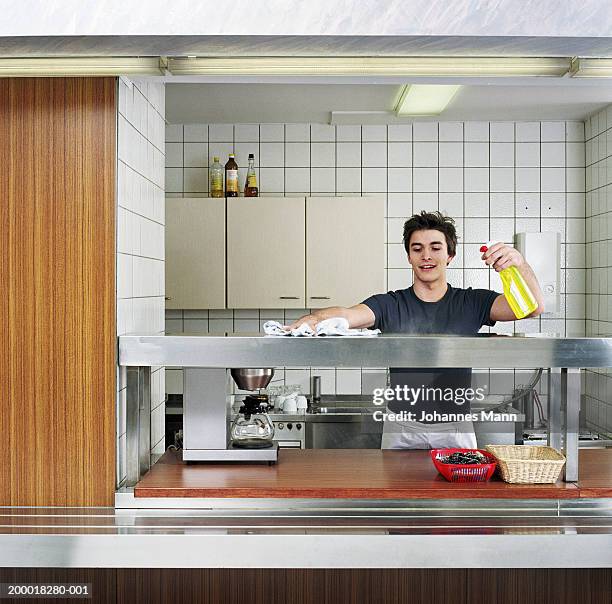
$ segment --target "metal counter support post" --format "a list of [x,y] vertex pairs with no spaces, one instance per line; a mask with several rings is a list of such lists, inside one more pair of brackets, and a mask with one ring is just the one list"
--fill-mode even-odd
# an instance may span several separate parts
[[548,376],[548,414],[549,424],[547,441],[550,446],[559,450],[563,449],[566,456],[565,481],[573,482],[578,480],[579,430],[580,397],[581,389],[580,379],[582,370],[576,368],[550,368]]
[[562,400],[562,391],[561,368],[550,368],[548,372],[548,427],[547,442],[549,446],[559,450],[562,448],[562,425],[560,404]]
[[126,486],[133,486],[139,481],[141,476],[150,469],[150,425],[151,403],[150,389],[151,375],[151,367],[146,366],[127,367],[126,420]]
[[579,432],[579,417],[581,397],[581,369],[571,368],[562,370],[565,408],[564,445],[566,457],[565,476],[565,481],[578,481]]

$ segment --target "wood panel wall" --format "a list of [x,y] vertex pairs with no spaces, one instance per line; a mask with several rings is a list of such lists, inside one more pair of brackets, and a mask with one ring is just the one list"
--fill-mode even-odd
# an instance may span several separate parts
[[[612,590],[612,570],[607,568],[593,569],[279,569],[85,569],[72,568],[52,569],[0,568],[0,582],[35,582],[44,584],[60,582],[91,583],[91,603],[164,604],[171,602],[175,604],[481,604],[609,604]],[[39,599],[34,602],[54,604],[59,600]]]
[[116,82],[114,78],[0,78],[0,335],[2,344],[0,363],[0,436],[3,445],[0,466],[0,505],[53,506],[113,505],[115,462],[116,334],[115,317],[115,228]]

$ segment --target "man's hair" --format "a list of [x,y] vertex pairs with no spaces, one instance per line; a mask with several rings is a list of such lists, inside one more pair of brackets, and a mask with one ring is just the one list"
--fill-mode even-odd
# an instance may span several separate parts
[[403,237],[403,241],[406,252],[409,254],[409,247],[411,235],[416,231],[423,230],[437,230],[444,234],[446,241],[449,255],[453,256],[456,254],[457,238],[454,220],[451,218],[442,214],[438,211],[434,212],[428,212],[424,210],[419,214],[415,214],[404,223]]

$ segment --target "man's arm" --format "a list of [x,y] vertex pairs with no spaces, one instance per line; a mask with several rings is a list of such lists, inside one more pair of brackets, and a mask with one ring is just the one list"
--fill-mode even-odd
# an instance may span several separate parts
[[[543,294],[536,276],[533,270],[520,253],[514,248],[501,243],[497,243],[484,253],[482,257],[486,264],[490,265],[498,272],[511,266],[516,266],[536,299],[538,306],[536,310],[525,318],[536,317],[544,312],[544,303]],[[490,317],[492,321],[511,321],[516,320],[516,316],[510,307],[504,295],[500,295],[495,300],[491,308]]]
[[337,317],[342,317],[348,320],[350,328],[368,328],[374,325],[375,319],[373,311],[366,304],[358,304],[351,307],[330,307],[317,310],[300,318],[287,327],[290,329],[294,329],[306,322],[314,329],[319,322],[326,319]]

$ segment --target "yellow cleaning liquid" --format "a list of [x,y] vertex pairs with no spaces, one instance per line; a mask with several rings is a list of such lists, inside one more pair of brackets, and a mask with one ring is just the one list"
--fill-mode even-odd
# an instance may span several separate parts
[[[534,296],[516,266],[511,266],[499,272],[503,285],[504,296],[517,319],[521,319],[529,315],[538,308],[538,304]],[[484,253],[497,242],[489,242],[480,248],[480,251]]]

